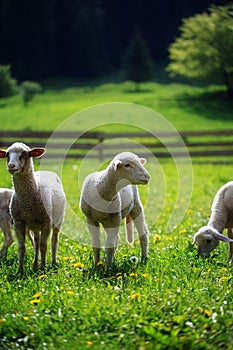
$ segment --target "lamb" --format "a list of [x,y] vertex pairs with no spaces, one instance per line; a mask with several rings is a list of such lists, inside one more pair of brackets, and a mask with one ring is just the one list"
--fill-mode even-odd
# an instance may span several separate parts
[[[14,191],[15,190],[4,188],[0,188],[0,226],[4,235],[4,241],[2,247],[0,251],[0,258],[4,257],[5,256],[10,245],[13,243],[14,239],[11,231],[12,219],[11,217],[9,208],[10,204]],[[33,234],[28,229],[26,233],[29,238],[32,244],[33,246],[34,244],[34,239]]]
[[[211,215],[207,226],[200,228],[198,232],[194,236],[193,243],[197,244],[198,253],[199,255],[207,257],[210,253],[213,250],[217,247],[220,241],[229,242],[230,250],[230,263],[232,266],[233,260],[233,234],[232,230],[233,226],[233,181],[230,181],[221,187],[218,191],[214,199],[211,210]],[[227,228],[228,237],[222,234],[224,228]]]
[[145,219],[142,205],[140,199],[137,186],[139,184],[148,184],[150,176],[143,166],[146,162],[145,158],[140,158],[135,154],[127,151],[117,154],[106,169],[102,171],[89,174],[84,181],[82,188],[80,202],[80,207],[86,218],[88,228],[91,235],[95,265],[100,261],[100,223],[104,227],[107,237],[105,244],[106,258],[105,257],[106,266],[109,268],[113,262],[114,256],[118,243],[118,235],[120,223],[123,218],[126,218],[126,223],[127,239],[129,243],[133,243],[133,221],[137,229],[141,247],[141,257],[144,262],[148,256],[148,230]]
[[0,258],[1,258],[5,255],[7,251],[9,246],[13,243],[14,239],[11,230],[11,222],[12,220],[10,215],[9,208],[10,202],[14,191],[10,189],[4,188],[0,188],[0,226],[4,235],[4,241],[2,247],[0,251]]
[[27,229],[34,233],[34,246],[35,252],[33,266],[34,270],[38,268],[39,249],[41,256],[41,268],[44,269],[46,264],[47,241],[52,227],[53,231],[51,240],[52,260],[52,265],[56,264],[56,256],[58,245],[58,240],[64,216],[66,201],[65,196],[61,182],[59,178],[55,173],[48,171],[40,171],[34,172],[32,157],[39,158],[45,153],[45,148],[39,148],[31,149],[26,145],[20,142],[16,142],[10,146],[7,150],[0,150],[0,158],[7,157],[7,168],[12,177],[15,191],[10,206],[10,210],[18,243],[18,273],[23,274],[24,270],[25,242],[25,234]]

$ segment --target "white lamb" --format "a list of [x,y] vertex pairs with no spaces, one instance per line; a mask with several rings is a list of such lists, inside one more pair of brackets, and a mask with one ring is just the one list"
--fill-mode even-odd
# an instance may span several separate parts
[[130,152],[124,152],[115,156],[108,167],[104,170],[99,172],[94,172],[87,176],[83,184],[81,195],[80,204],[81,209],[86,217],[88,228],[91,234],[93,251],[94,255],[94,260],[97,265],[100,260],[100,229],[99,225],[102,224],[106,232],[107,236],[105,245],[106,251],[106,266],[110,267],[113,261],[115,251],[118,244],[118,235],[120,223],[123,218],[126,218],[127,239],[129,243],[133,243],[133,230],[132,221],[134,222],[137,229],[141,247],[141,254],[142,260],[146,260],[148,253],[148,231],[141,202],[139,196],[138,189],[136,185],[141,184],[148,184],[150,176],[143,166],[147,161],[143,158],[139,158],[137,155]]
[[[202,256],[208,256],[212,250],[216,248],[220,241],[229,242],[230,246],[230,264],[233,264],[233,234],[232,230],[233,226],[233,181],[230,181],[221,187],[218,191],[214,199],[211,210],[211,215],[207,226],[200,228],[198,232],[194,236],[193,243],[197,244],[198,254]],[[228,229],[228,237],[224,236],[222,233],[225,227]]]
[[[11,229],[12,221],[9,208],[10,204],[14,191],[15,190],[4,188],[0,188],[0,226],[4,235],[4,241],[2,247],[0,251],[0,258],[4,257],[6,254],[9,247],[13,242],[14,240]],[[32,233],[31,233],[28,229],[26,233],[29,238],[32,244],[33,246],[34,244],[34,238]]]
[[56,255],[58,244],[59,233],[64,217],[66,201],[65,196],[61,182],[59,178],[55,173],[47,171],[42,171],[34,172],[32,157],[39,158],[45,153],[45,149],[37,148],[31,150],[29,147],[22,143],[17,142],[12,145],[6,150],[0,150],[0,158],[7,157],[7,168],[13,179],[14,188],[14,192],[10,207],[11,215],[13,219],[15,232],[18,242],[18,255],[19,259],[18,272],[22,274],[24,269],[25,243],[25,237],[26,229],[33,231],[35,244],[35,254],[33,266],[35,270],[38,268],[38,261],[39,249],[41,256],[41,268],[45,268],[46,262],[47,241],[51,230],[53,227],[52,239],[51,237],[52,264],[56,264]]
[[14,191],[10,189],[4,188],[0,188],[0,226],[4,235],[4,241],[2,247],[0,251],[0,258],[1,258],[5,255],[7,251],[9,246],[13,243],[14,239],[11,230],[11,224],[12,220],[10,215],[9,208],[10,202]]

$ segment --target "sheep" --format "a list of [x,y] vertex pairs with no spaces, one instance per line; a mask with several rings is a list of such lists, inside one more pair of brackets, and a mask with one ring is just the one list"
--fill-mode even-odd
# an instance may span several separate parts
[[[233,181],[230,181],[221,187],[218,191],[214,199],[211,209],[211,215],[207,226],[202,227],[198,231],[194,236],[193,243],[197,244],[198,254],[205,257],[209,256],[210,252],[215,249],[218,245],[220,241],[229,242],[230,252],[230,266],[233,262],[233,234],[232,230],[233,226]],[[224,228],[227,228],[228,237],[222,234]]]
[[0,188],[0,226],[4,235],[4,241],[2,247],[0,251],[0,258],[1,258],[5,255],[7,251],[9,246],[13,243],[14,239],[11,230],[11,222],[12,220],[10,215],[9,208],[10,202],[14,191],[10,189],[4,188]]
[[148,184],[150,176],[143,166],[147,161],[143,158],[139,158],[136,154],[129,152],[122,152],[115,156],[107,168],[99,172],[95,172],[88,175],[85,179],[82,187],[80,201],[80,207],[86,218],[87,226],[91,235],[95,264],[100,263],[100,223],[104,228],[107,236],[105,244],[105,250],[106,254],[105,261],[107,267],[109,268],[113,262],[114,256],[118,243],[118,235],[120,223],[122,219],[126,218],[126,227],[127,239],[129,243],[133,243],[133,221],[137,229],[141,247],[141,257],[144,262],[148,256],[148,230],[144,215],[143,208],[140,199],[137,186],[139,184]]
[[25,242],[25,234],[27,229],[34,233],[34,248],[35,252],[34,257],[33,267],[36,271],[38,265],[39,249],[41,256],[41,268],[44,269],[46,265],[47,240],[51,230],[53,228],[51,240],[52,260],[52,265],[56,264],[56,256],[58,245],[58,240],[64,216],[66,201],[65,194],[60,179],[55,173],[48,171],[40,171],[34,172],[34,170],[32,158],[40,158],[45,152],[45,148],[38,148],[30,149],[25,143],[17,142],[10,146],[7,150],[0,150],[0,158],[7,158],[7,170],[12,176],[14,187],[14,192],[10,206],[10,210],[18,243],[18,273],[23,274],[24,270]]
[[[10,204],[14,191],[15,190],[4,188],[0,188],[0,226],[4,235],[4,241],[2,247],[0,251],[0,258],[4,257],[5,256],[10,245],[13,243],[14,239],[11,230],[12,219],[11,217],[9,208]],[[29,238],[32,244],[33,246],[34,244],[34,239],[33,234],[28,229],[26,233]]]

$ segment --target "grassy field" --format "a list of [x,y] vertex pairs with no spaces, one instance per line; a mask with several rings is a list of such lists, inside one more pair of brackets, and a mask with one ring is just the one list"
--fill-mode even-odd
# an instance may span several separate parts
[[[228,263],[228,245],[222,242],[209,259],[197,258],[196,251],[192,243],[193,236],[199,227],[207,223],[213,198],[218,188],[232,178],[232,165],[192,164],[193,179],[188,172],[184,163],[176,165],[172,160],[157,162],[152,157],[145,166],[152,176],[148,186],[139,186],[150,233],[150,250],[148,262],[144,264],[131,262],[131,256],[141,257],[137,238],[132,246],[127,245],[124,238],[124,226],[121,227],[121,238],[111,273],[106,273],[104,264],[95,270],[93,266],[92,250],[89,244],[89,235],[85,227],[84,218],[79,209],[80,186],[84,177],[87,173],[103,166],[99,161],[68,160],[63,164],[61,175],[67,197],[69,211],[61,234],[58,255],[58,267],[36,273],[32,272],[33,250],[27,241],[26,272],[23,278],[17,277],[17,243],[11,246],[6,257],[0,263],[0,349],[6,350],[21,349],[54,350],[77,349],[133,349],[137,350],[194,349],[233,349],[232,297],[233,275]],[[0,100],[1,129],[52,129],[72,114],[82,109],[95,104],[118,101],[138,103],[156,110],[163,115],[179,130],[232,128],[232,105],[226,101],[221,102],[209,93],[221,90],[221,87],[200,88],[176,84],[167,86],[153,83],[145,84],[143,92],[136,94],[129,83],[119,84],[107,84],[94,87],[74,87],[57,90],[50,89],[37,97],[27,108],[23,107],[18,96]],[[3,159],[0,163],[1,187],[8,187],[12,184]],[[168,229],[174,209],[181,210],[182,220],[173,221],[173,226]],[[51,170],[59,171],[58,163],[52,162],[48,166]],[[85,129],[87,124],[85,118],[79,123],[80,129]],[[187,189],[191,182],[192,191],[191,199]],[[183,188],[184,192],[182,197],[177,196]],[[41,165],[36,161],[36,169]],[[48,263],[52,257],[48,253]],[[4,240],[0,234],[0,243]]]
[[[44,272],[36,274],[32,272],[33,251],[28,241],[26,260],[26,276],[20,280],[15,274],[17,267],[17,247],[15,242],[9,250],[7,257],[1,262],[0,279],[1,292],[0,325],[1,349],[153,349],[213,349],[218,348],[231,349],[233,344],[232,329],[233,331],[231,294],[232,290],[232,270],[228,265],[228,245],[222,243],[210,259],[197,259],[195,248],[191,244],[193,235],[198,228],[207,222],[213,197],[217,188],[230,179],[232,170],[230,165],[218,166],[206,165],[204,178],[200,165],[193,165],[194,178],[192,199],[180,225],[167,232],[166,225],[175,203],[176,183],[172,180],[177,176],[168,161],[162,164],[168,186],[165,204],[156,222],[151,221],[157,206],[162,204],[155,191],[153,200],[147,200],[148,194],[154,188],[140,187],[150,230],[150,256],[146,265],[131,263],[130,256],[140,256],[139,243],[136,239],[134,246],[128,246],[122,237],[116,256],[115,264],[110,275],[106,273],[104,267],[94,270],[92,260],[91,246],[83,244],[79,225],[76,233],[73,226],[67,227],[60,239],[58,269],[49,268]],[[75,179],[77,174],[69,174],[73,163],[64,165],[63,180],[68,200],[77,216],[77,220],[84,220],[78,209],[79,193]],[[4,186],[9,185],[9,176],[5,176]],[[152,169],[149,161],[147,167],[148,171]],[[4,178],[2,169],[0,178]],[[89,237],[88,231],[83,232]]]
[[[29,130],[54,130],[63,121],[75,113],[89,107],[104,103],[119,102],[128,102],[142,105],[156,111],[165,117],[177,130],[204,129],[223,129],[232,127],[232,103],[221,95],[224,93],[224,87],[218,86],[200,87],[174,83],[167,84],[151,83],[146,83],[142,85],[142,90],[139,94],[133,90],[134,86],[129,82],[115,84],[111,83],[92,86],[93,87],[85,86],[63,88],[56,85],[56,88],[44,85],[44,93],[37,95],[33,101],[27,107],[23,106],[20,95],[9,98],[0,100],[1,125],[0,129]],[[79,130],[86,130],[86,120],[80,116],[78,123]],[[133,120],[126,117],[126,122],[132,123]],[[157,128],[152,123],[151,127]]]

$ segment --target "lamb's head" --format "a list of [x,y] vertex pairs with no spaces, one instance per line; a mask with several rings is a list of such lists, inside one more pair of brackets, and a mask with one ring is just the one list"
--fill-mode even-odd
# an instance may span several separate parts
[[200,228],[198,232],[194,235],[193,243],[197,245],[198,253],[201,256],[208,257],[211,251],[213,251],[218,245],[220,240],[226,242],[233,242],[233,240],[223,235],[214,228],[210,226],[205,226],[201,228]]
[[7,158],[7,169],[12,175],[20,173],[23,173],[30,165],[31,167],[31,159],[32,157],[37,158],[41,157],[45,152],[45,148],[39,148],[31,149],[26,145],[25,144],[20,142],[17,142],[13,144],[6,150],[0,150],[0,158]]
[[110,162],[110,166],[116,173],[121,180],[126,180],[128,183],[136,185],[139,184],[146,184],[148,183],[150,179],[150,175],[149,174],[146,170],[143,165],[146,163],[146,159],[142,158],[139,158],[136,154],[129,152],[122,152],[115,156],[111,163]]

